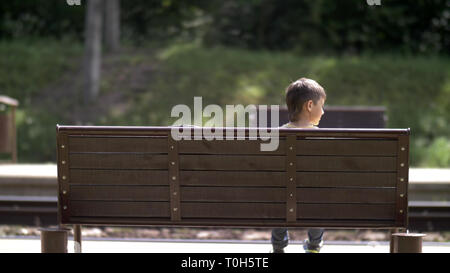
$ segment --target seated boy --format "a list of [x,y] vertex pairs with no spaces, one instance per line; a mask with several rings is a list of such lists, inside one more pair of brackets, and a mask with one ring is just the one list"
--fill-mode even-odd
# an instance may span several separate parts
[[[286,92],[286,100],[289,116],[289,122],[281,127],[284,128],[317,128],[321,118],[324,113],[323,108],[326,98],[326,94],[324,88],[315,81],[307,78],[301,78],[287,86]],[[318,253],[323,245],[323,241],[322,241],[324,230],[322,229],[308,229],[308,239],[304,241],[304,248],[306,253]],[[274,228],[272,232],[271,240],[274,253],[283,253],[284,249],[288,244],[289,238],[287,228]]]

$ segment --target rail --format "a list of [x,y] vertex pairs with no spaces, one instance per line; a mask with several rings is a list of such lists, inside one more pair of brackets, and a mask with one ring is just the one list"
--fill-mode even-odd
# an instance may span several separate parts
[[[42,226],[57,225],[57,197],[25,196],[0,196],[0,225],[17,225]],[[409,201],[409,226],[411,230],[423,232],[428,231],[450,231],[450,202],[426,201]]]

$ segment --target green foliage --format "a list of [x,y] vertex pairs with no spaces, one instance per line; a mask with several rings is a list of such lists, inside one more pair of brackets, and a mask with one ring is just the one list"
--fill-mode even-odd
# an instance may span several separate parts
[[[289,83],[303,76],[315,79],[327,90],[327,105],[382,105],[387,108],[388,128],[411,128],[411,166],[449,167],[448,150],[450,131],[450,63],[448,57],[420,57],[379,54],[349,57],[337,56],[299,56],[293,53],[262,50],[254,51],[221,47],[206,48],[197,43],[182,43],[158,48],[142,49],[129,48],[118,54],[104,59],[104,66],[109,69],[103,73],[101,97],[121,95],[121,100],[105,105],[108,100],[100,100],[96,105],[88,106],[86,110],[100,106],[107,109],[94,114],[88,124],[103,125],[133,125],[137,126],[170,125],[178,118],[169,118],[173,106],[183,103],[193,108],[193,96],[203,96],[203,107],[209,104],[227,105],[236,104],[284,104],[284,90]],[[0,43],[0,90],[6,90],[2,94],[17,98],[21,103],[17,114],[19,161],[55,161],[55,124],[74,124],[76,119],[67,117],[82,105],[68,94],[55,94],[53,86],[55,82],[65,78],[61,92],[67,93],[66,86],[78,85],[79,79],[73,77],[74,67],[78,69],[80,64],[74,61],[82,56],[82,45],[75,43],[60,43],[53,41],[33,42],[32,46],[22,41]],[[43,90],[53,90],[52,97],[47,98],[51,106],[39,102],[44,93]],[[28,56],[21,59],[14,57],[19,55]]]
[[[66,40],[61,41],[51,40],[17,40],[9,42],[0,42],[0,94],[9,96],[18,100],[20,104],[17,110],[16,116],[18,157],[20,161],[48,162],[55,160],[55,126],[61,117],[54,115],[52,109],[44,108],[40,102],[44,100],[53,100],[57,98],[45,98],[43,90],[63,76],[72,77],[75,82],[77,80],[74,75],[70,75],[70,71],[76,63],[73,58],[79,57],[82,51],[82,45]],[[54,101],[52,105],[56,110],[60,105],[61,101]],[[61,116],[65,109],[59,109]]]
[[185,1],[167,0],[121,0],[121,14],[123,37],[124,39],[139,45],[149,40],[162,40],[166,41],[169,39],[192,38],[198,32],[196,28],[203,14],[199,7],[199,3],[204,1],[198,0]]
[[[413,165],[441,166],[446,163],[440,159],[440,154],[433,152],[435,139],[441,138],[450,139],[450,109],[449,104],[450,84],[450,63],[447,57],[403,57],[395,55],[366,55],[358,57],[334,57],[320,56],[300,57],[292,53],[282,52],[254,51],[215,47],[206,49],[198,44],[178,44],[160,51],[158,64],[159,68],[145,92],[133,97],[133,107],[123,114],[114,119],[105,119],[102,124],[141,125],[170,125],[178,118],[170,118],[170,110],[174,105],[185,104],[193,108],[193,96],[203,96],[203,105],[216,104],[224,107],[228,104],[279,104],[284,105],[284,90],[289,83],[302,76],[313,78],[325,87],[328,95],[326,104],[331,105],[358,105],[377,106],[382,105],[387,108],[388,128],[411,128],[411,161]],[[434,154],[433,159],[426,159],[430,154]]]
[[60,117],[51,114],[51,112],[46,109],[41,109],[33,107],[28,107],[18,111],[17,124],[17,139],[19,162],[38,162],[42,163],[47,162],[55,162],[56,160],[55,156],[56,146],[56,131],[55,129],[56,125],[59,121]]
[[424,158],[422,165],[425,166],[433,166],[447,168],[450,166],[450,139],[445,137],[439,137],[434,140],[427,150],[427,152]]
[[32,96],[37,95],[41,89],[51,82],[59,78],[70,67],[74,65],[71,62],[74,57],[79,55],[82,50],[82,46],[69,40],[62,40],[58,41],[53,39],[20,39],[12,41],[0,41],[0,92],[19,99],[21,103],[30,104],[29,100]]
[[[139,45],[148,40],[189,39],[199,39],[210,45],[220,45],[254,49],[287,50],[294,49],[301,54],[324,53],[401,52],[406,54],[417,53],[449,53],[450,37],[448,33],[450,6],[449,0],[418,0],[414,1],[394,0],[383,0],[381,6],[370,6],[363,0],[211,0],[192,0],[186,1],[164,0],[121,0],[121,17],[122,39]],[[86,4],[83,0],[81,6],[69,6],[64,0],[48,0],[44,1],[32,0],[0,1],[0,39],[11,39],[33,36],[58,37],[71,36],[81,40],[83,35]]]
[[441,136],[431,141],[426,141],[422,138],[416,139],[415,143],[413,144],[411,153],[411,157],[416,158],[421,158],[418,165],[421,167],[434,167],[449,168],[450,164],[450,139],[445,136]]
[[357,53],[370,51],[379,52],[428,53],[447,52],[450,47],[450,39],[448,33],[448,23],[450,3],[445,0],[406,1],[398,0],[383,0],[381,6],[369,6],[366,1],[344,0],[337,1],[329,0],[302,1],[296,0],[256,0],[252,1],[232,0],[228,1],[212,0],[214,4],[212,9],[208,9],[212,18],[209,31],[205,39],[211,44],[228,45],[256,49],[266,48],[271,49],[295,49],[302,53],[322,53],[326,52],[349,53]]
[[12,39],[34,37],[49,37],[60,38],[66,36],[72,36],[81,39],[84,28],[84,19],[85,5],[75,6],[70,6],[63,0],[48,0],[44,1],[30,0],[12,0],[10,1],[0,1],[0,39]]

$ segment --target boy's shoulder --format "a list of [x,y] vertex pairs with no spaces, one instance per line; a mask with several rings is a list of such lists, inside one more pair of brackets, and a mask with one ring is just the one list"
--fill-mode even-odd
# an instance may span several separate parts
[[[299,127],[295,126],[290,123],[287,123],[283,125],[279,128],[305,128],[303,127]],[[314,129],[318,129],[320,127],[315,126],[311,127]]]
[[279,128],[296,128],[296,127],[291,125],[290,123],[287,123],[283,125]]

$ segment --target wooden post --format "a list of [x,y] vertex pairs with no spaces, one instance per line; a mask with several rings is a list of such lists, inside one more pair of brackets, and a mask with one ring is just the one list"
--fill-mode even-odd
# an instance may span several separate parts
[[68,253],[67,249],[68,233],[69,229],[59,227],[57,228],[40,228],[41,234],[41,253]]
[[17,163],[17,133],[16,129],[15,110],[16,106],[12,106],[11,113],[11,134],[12,132],[11,142],[12,148],[11,146],[12,152],[12,161],[13,163]]
[[423,234],[417,233],[393,233],[392,236],[394,243],[394,248],[393,253],[422,253],[422,238],[427,235]]
[[401,231],[398,229],[391,229],[390,232],[390,253],[394,253],[395,245],[394,239],[392,235]]
[[0,103],[10,107],[10,114],[5,114],[5,116],[1,118],[0,122],[2,122],[4,127],[1,133],[0,138],[1,143],[0,144],[0,152],[5,152],[11,154],[11,163],[17,163],[17,146],[16,142],[17,135],[16,130],[15,111],[19,104],[18,100],[5,96],[0,96]]
[[82,242],[81,225],[74,225],[74,252],[77,253],[81,253],[82,251]]

